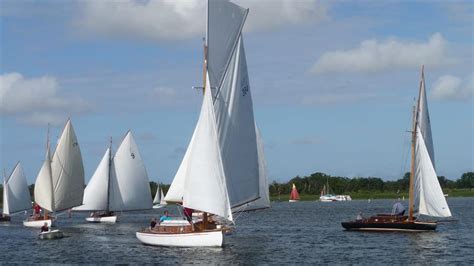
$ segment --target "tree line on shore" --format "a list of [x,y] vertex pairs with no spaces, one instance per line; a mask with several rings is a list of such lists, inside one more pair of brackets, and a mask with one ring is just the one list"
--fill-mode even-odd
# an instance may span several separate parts
[[[319,195],[325,185],[329,185],[330,193],[337,194],[346,194],[362,192],[367,192],[371,193],[378,192],[390,192],[395,194],[408,192],[409,186],[409,182],[410,172],[406,173],[403,177],[395,181],[386,181],[377,177],[356,177],[352,178],[335,176],[331,176],[321,172],[317,172],[303,177],[297,176],[284,183],[280,183],[273,181],[269,186],[270,196],[289,195],[293,184],[297,187],[299,194]],[[474,172],[465,172],[461,177],[456,180],[450,180],[443,176],[438,176],[438,180],[443,189],[467,189],[472,190],[474,187]],[[150,186],[152,197],[154,196],[158,187],[158,183],[151,181]],[[169,184],[159,184],[166,194],[170,186]],[[34,184],[29,186],[30,193],[33,199]],[[3,196],[3,186],[0,185],[0,192]],[[3,203],[3,197],[0,197],[0,203]]]
[[[386,192],[401,193],[408,192],[409,186],[410,173],[408,172],[400,179],[394,181],[386,180],[376,177],[356,177],[352,178],[335,176],[331,176],[324,173],[317,172],[303,177],[297,176],[284,183],[279,183],[274,181],[269,185],[270,195],[275,196],[290,194],[293,183],[297,188],[298,192],[302,194],[319,195],[325,186],[329,185],[329,192],[333,194],[349,194],[353,192]],[[438,180],[443,189],[468,189],[472,190],[474,187],[474,172],[466,172],[458,179],[454,181],[442,176],[438,176]]]

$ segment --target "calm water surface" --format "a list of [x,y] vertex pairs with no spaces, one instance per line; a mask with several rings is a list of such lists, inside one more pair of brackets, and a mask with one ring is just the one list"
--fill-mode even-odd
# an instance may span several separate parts
[[[439,264],[474,264],[474,198],[449,198],[448,202],[454,217],[459,221],[440,224],[436,232],[420,233],[369,233],[344,231],[339,222],[344,220],[353,219],[360,210],[366,216],[372,214],[390,211],[393,201],[383,200],[325,203],[315,202],[300,202],[296,203],[274,202],[271,209],[238,215],[236,231],[226,238],[224,248],[173,248],[146,246],[141,244],[135,237],[135,232],[142,227],[147,226],[149,219],[160,215],[163,209],[139,213],[124,213],[119,217],[120,222],[112,225],[84,223],[85,214],[74,214],[71,220],[65,215],[59,215],[57,225],[68,237],[58,240],[43,241],[37,239],[38,229],[25,228],[22,224],[23,214],[14,216],[10,224],[0,224],[0,262],[35,263],[158,263],[242,264],[327,263],[352,264],[408,263]],[[176,212],[175,208],[170,207],[170,212]]]

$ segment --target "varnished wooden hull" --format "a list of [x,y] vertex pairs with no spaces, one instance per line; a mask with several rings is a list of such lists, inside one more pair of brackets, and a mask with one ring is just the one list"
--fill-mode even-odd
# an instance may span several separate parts
[[396,231],[415,232],[432,231],[436,230],[437,223],[433,222],[410,222],[406,221],[400,222],[401,221],[389,222],[376,222],[354,221],[349,222],[341,222],[342,226],[347,230],[356,231]]

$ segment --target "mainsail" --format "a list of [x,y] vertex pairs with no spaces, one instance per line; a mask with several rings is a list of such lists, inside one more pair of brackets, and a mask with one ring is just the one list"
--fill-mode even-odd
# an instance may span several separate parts
[[420,85],[420,90],[417,109],[416,124],[415,166],[415,204],[418,204],[419,213],[424,215],[436,217],[450,217],[452,216],[443,193],[436,174],[434,160],[434,152],[432,140],[431,129],[428,108],[423,69],[422,71],[422,77]]
[[210,0],[209,4],[208,23],[208,59],[207,64],[208,68],[210,85],[213,90],[218,137],[231,207],[236,207],[255,200],[259,197],[259,173],[258,156],[255,124],[253,112],[253,107],[242,35],[241,32],[248,10],[227,1]]
[[31,208],[31,199],[30,194],[28,188],[27,181],[22,167],[20,162],[18,162],[11,174],[8,178],[4,177],[3,196],[3,213],[8,215],[14,213],[29,209]]
[[84,189],[84,171],[81,153],[75,133],[70,120],[68,120],[59,139],[55,152],[52,158],[50,157],[49,144],[48,145],[45,160],[39,173],[35,185],[35,201],[43,208],[50,211],[59,211],[71,208],[82,204]]

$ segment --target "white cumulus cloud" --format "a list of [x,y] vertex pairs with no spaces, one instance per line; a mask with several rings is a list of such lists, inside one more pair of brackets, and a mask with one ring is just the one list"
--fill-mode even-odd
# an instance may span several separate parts
[[464,80],[458,77],[450,75],[445,75],[438,78],[433,85],[433,88],[431,92],[431,96],[435,99],[440,100],[467,100],[471,99],[474,94],[474,79],[473,75],[465,79]]
[[[108,37],[135,37],[156,40],[176,40],[203,36],[205,31],[206,1],[194,0],[183,1],[169,0],[152,1],[134,0],[124,0],[120,1],[81,1],[82,10],[80,15],[75,21],[79,28],[88,33],[97,34]],[[296,1],[288,0],[265,0],[261,1],[245,0],[238,0],[234,2],[246,8],[250,8],[250,14],[245,29],[251,31],[269,29],[290,24],[295,24],[310,21],[318,21],[327,18],[327,6],[315,0]]]
[[58,83],[54,77],[46,76],[35,78],[25,78],[22,74],[14,72],[15,73],[7,73],[0,75],[0,100],[1,98],[0,113],[4,115],[16,116],[20,122],[31,124],[43,124],[48,123],[55,124],[62,123],[66,116],[84,111],[88,105],[81,99],[69,99],[58,95],[59,89]]
[[454,61],[448,56],[447,49],[447,42],[440,33],[436,33],[431,36],[427,42],[405,42],[393,38],[381,41],[373,39],[364,41],[357,47],[353,49],[341,51],[333,51],[324,53],[310,70],[315,73],[338,72],[373,72],[395,68],[418,67],[423,64],[432,67],[451,63]]

